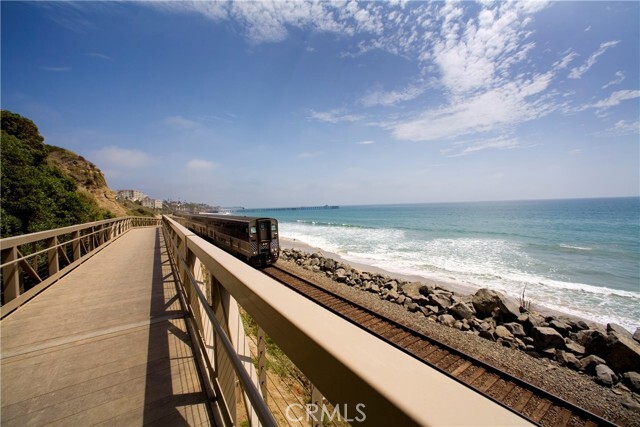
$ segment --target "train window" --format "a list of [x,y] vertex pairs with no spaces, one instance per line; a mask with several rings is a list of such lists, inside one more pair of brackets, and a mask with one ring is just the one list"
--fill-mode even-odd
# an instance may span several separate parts
[[260,224],[260,229],[263,230],[265,230],[265,224],[263,223]]
[[256,234],[257,231],[255,226],[252,226],[251,229],[251,234]]
[[276,226],[277,225],[273,224],[271,226],[271,231],[276,231],[277,229],[276,230]]

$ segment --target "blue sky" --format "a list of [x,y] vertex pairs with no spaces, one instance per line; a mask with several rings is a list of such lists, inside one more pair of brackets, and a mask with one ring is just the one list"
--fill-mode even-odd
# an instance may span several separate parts
[[252,207],[328,204],[370,204],[640,195],[640,83],[640,2],[363,2],[310,3],[304,2],[2,2],[2,107],[33,119],[49,144],[65,147],[93,161],[105,172],[110,188],[137,188],[153,197]]

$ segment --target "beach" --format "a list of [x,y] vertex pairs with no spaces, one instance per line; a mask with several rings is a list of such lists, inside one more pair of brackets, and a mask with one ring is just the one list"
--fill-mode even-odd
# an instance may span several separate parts
[[[296,239],[281,237],[280,242],[281,249],[295,249],[309,254],[318,253],[337,262],[349,265],[355,269],[364,272],[380,274],[398,280],[402,280],[410,282],[419,282],[447,289],[461,295],[473,295],[478,289],[471,286],[451,281],[436,280],[428,279],[422,276],[416,275],[403,274],[386,270],[382,268],[362,263],[354,262],[348,260],[336,253],[318,248]],[[531,308],[545,316],[568,316],[594,324],[588,319],[567,313],[537,304],[532,304]],[[607,325],[599,325],[604,328]]]

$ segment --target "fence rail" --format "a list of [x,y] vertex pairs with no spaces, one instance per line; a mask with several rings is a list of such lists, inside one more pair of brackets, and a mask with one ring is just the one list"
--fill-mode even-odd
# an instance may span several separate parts
[[0,239],[0,266],[2,287],[1,299],[2,305],[0,317],[4,317],[61,278],[77,266],[134,227],[157,226],[161,223],[157,218],[133,217],[125,217],[100,221],[12,237]]
[[[163,233],[179,280],[183,302],[186,306],[197,336],[194,342],[200,346],[199,354],[206,358],[207,376],[215,393],[214,399],[226,425],[238,425],[236,406],[237,384],[241,386],[250,426],[274,425],[274,419],[265,403],[262,371],[256,374],[256,367],[264,366],[264,361],[252,362],[243,325],[238,314],[238,305],[247,312],[256,323],[282,350],[310,381],[343,414],[362,415],[352,421],[375,425],[529,425],[523,419],[338,317],[202,239],[165,215],[163,219]],[[295,421],[307,421],[316,426],[315,421],[301,418]],[[462,403],[468,410],[460,412]]]

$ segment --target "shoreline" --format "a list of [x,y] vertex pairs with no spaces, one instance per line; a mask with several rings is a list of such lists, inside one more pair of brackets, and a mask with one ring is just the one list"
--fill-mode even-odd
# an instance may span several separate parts
[[[392,272],[376,266],[351,261],[334,252],[328,251],[318,247],[315,247],[297,239],[294,239],[280,236],[280,245],[281,249],[294,249],[311,254],[315,253],[319,253],[340,263],[347,264],[358,271],[379,274],[395,279],[405,280],[411,282],[419,282],[440,287],[464,296],[473,295],[479,288],[452,281],[435,280],[418,275],[410,275]],[[538,303],[531,303],[531,308],[536,312],[544,316],[549,316],[562,317],[570,319],[582,320],[588,324],[606,328],[606,324],[601,323],[565,312],[547,307]]]

